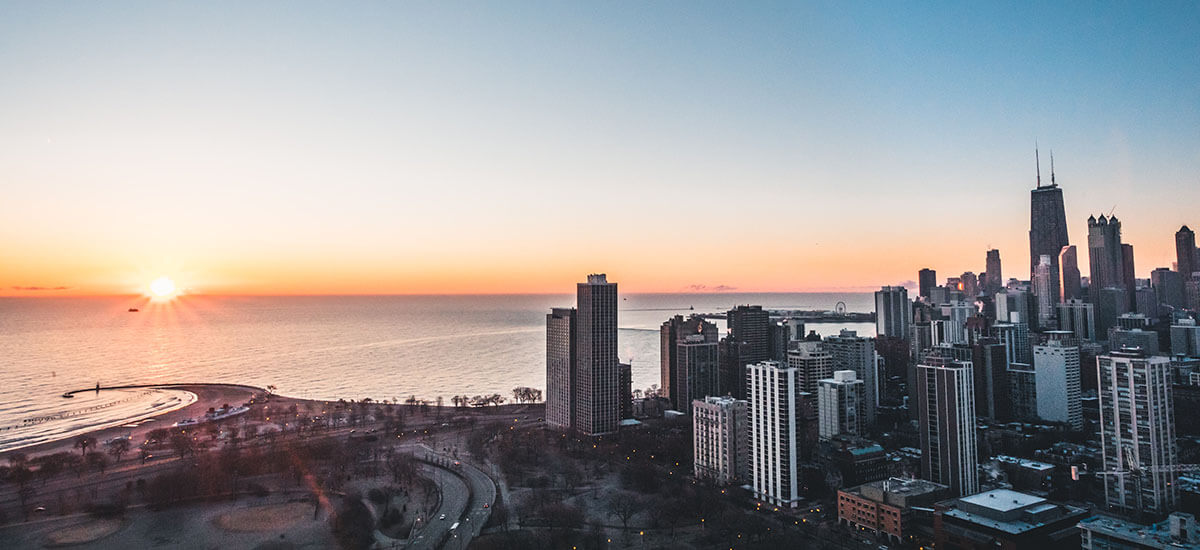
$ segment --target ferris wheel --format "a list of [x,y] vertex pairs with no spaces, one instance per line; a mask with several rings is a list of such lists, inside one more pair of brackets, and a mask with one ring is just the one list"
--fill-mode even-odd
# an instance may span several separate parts
[[847,305],[842,301],[838,301],[835,306],[835,313],[841,316],[846,315],[847,311]]

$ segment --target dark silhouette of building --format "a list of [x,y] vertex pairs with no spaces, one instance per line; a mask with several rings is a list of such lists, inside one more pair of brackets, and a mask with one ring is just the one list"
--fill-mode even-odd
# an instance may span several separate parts
[[1079,299],[1081,296],[1081,274],[1078,267],[1078,260],[1077,249],[1073,244],[1063,247],[1059,255],[1059,262],[1061,274],[1059,302],[1064,302],[1073,299]]
[[1011,419],[1011,404],[1009,399],[1007,351],[1004,344],[997,339],[988,337],[977,339],[973,346],[972,363],[974,371],[975,406],[977,416],[1005,423]]
[[1185,306],[1184,293],[1184,280],[1181,273],[1165,268],[1157,268],[1151,272],[1151,286],[1154,291],[1159,307],[1159,315],[1163,315],[1163,305],[1168,306],[1172,309],[1181,309]]
[[717,326],[696,315],[685,318],[681,315],[677,315],[662,324],[660,334],[661,395],[671,401],[676,410],[690,414],[692,400],[718,395],[719,357],[719,336]]
[[970,361],[959,361],[948,358],[934,356],[925,358],[917,370],[917,400],[919,432],[922,455],[921,460],[922,478],[949,486],[956,496],[968,495],[978,491],[978,469],[973,377],[973,367]]
[[1098,218],[1089,217],[1088,222],[1089,232],[1088,236],[1090,271],[1089,295],[1095,303],[1097,290],[1112,288],[1125,289],[1125,272],[1124,249],[1121,242],[1121,225],[1115,216],[1111,218],[1102,215]]
[[932,289],[937,286],[937,278],[935,269],[924,268],[919,271],[918,277],[919,297],[927,300],[930,298]]
[[1052,159],[1051,182],[1047,187],[1042,185],[1040,177],[1040,161],[1037,168],[1037,186],[1031,193],[1030,252],[1030,266],[1029,271],[1032,276],[1041,255],[1049,255],[1051,259],[1050,277],[1052,282],[1051,295],[1060,296],[1059,282],[1060,274],[1059,256],[1063,247],[1069,245],[1068,233],[1062,189],[1056,185]]
[[619,416],[621,420],[633,418],[632,370],[631,363],[619,363],[619,389],[620,393]]
[[576,372],[573,378],[574,390],[575,429],[587,435],[593,435],[616,432],[620,418],[620,371],[617,353],[617,283],[608,283],[604,274],[588,275],[588,281],[577,285],[576,351],[577,355]]
[[1177,260],[1176,264],[1177,270],[1183,277],[1185,281],[1193,278],[1193,274],[1197,271],[1197,252],[1194,232],[1185,225],[1175,234]]
[[986,254],[986,284],[984,287],[985,294],[992,295],[1000,291],[1004,283],[1002,273],[1002,267],[1000,253],[999,249],[989,249]]

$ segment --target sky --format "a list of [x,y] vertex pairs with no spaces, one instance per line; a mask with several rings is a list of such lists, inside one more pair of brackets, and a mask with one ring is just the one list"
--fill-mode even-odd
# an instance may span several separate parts
[[922,266],[946,276],[983,271],[986,249],[1000,248],[1006,277],[1028,278],[1029,191],[1036,184],[1035,145],[1040,148],[1045,182],[1053,149],[1057,182],[1064,189],[1071,242],[1085,251],[1087,215],[1115,211],[1136,254],[1138,277],[1174,261],[1173,233],[1183,224],[1200,227],[1200,9],[1196,2],[731,3],[619,2],[314,2],[7,2],[0,5],[0,295],[53,296],[137,293],[161,275],[196,294],[562,293],[590,272],[606,272],[628,292],[681,292],[722,287],[742,291],[850,291],[913,280]]

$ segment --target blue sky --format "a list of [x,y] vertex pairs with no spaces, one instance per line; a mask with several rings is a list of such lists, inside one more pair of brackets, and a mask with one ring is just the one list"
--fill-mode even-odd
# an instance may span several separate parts
[[[926,264],[946,274],[983,270],[984,250],[998,246],[1011,275],[1027,277],[1028,190],[1034,182],[1033,143],[1040,143],[1046,180],[1051,148],[1065,193],[1072,243],[1084,245],[1086,215],[1115,208],[1138,257],[1138,276],[1173,260],[1172,233],[1182,224],[1200,225],[1200,7],[1194,3],[653,3],[7,3],[0,8],[0,256],[20,266],[0,286],[59,286],[98,292],[126,289],[150,273],[177,272],[209,291],[443,291],[556,289],[595,269],[617,274],[633,290],[673,291],[695,284],[758,290],[833,290],[907,281]],[[721,261],[741,253],[757,261]]]

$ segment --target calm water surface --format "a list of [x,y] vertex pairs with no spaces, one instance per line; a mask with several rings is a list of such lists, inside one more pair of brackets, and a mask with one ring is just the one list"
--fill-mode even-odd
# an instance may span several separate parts
[[[183,297],[166,304],[147,303],[144,298],[0,298],[0,422],[4,426],[63,407],[62,393],[69,389],[139,383],[225,382],[275,386],[285,395],[330,399],[344,398],[403,399],[411,395],[427,398],[499,393],[508,397],[515,386],[544,387],[544,315],[550,307],[573,305],[574,295],[495,295],[481,296],[294,297]],[[838,301],[845,301],[850,311],[872,311],[872,294],[720,294],[627,294],[621,300],[619,344],[623,361],[632,359],[635,389],[659,383],[657,327],[672,314],[724,311],[736,304],[752,303],[771,308],[832,310]],[[873,336],[873,324],[809,326],[826,335],[845,326]]]

